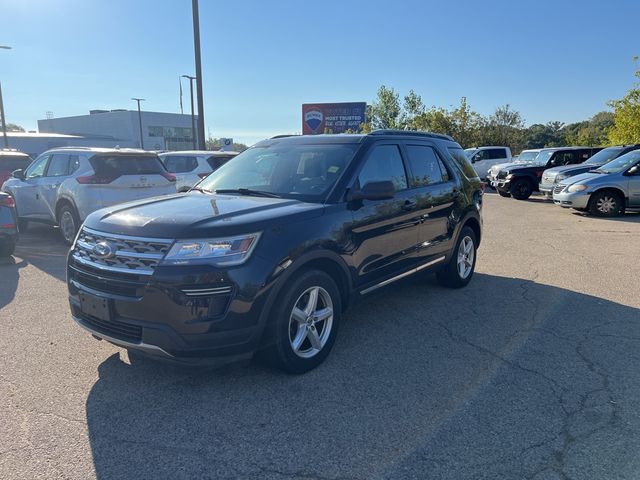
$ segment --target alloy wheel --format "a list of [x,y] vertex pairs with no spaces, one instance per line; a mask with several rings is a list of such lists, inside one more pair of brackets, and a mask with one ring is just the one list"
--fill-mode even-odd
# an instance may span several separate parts
[[311,358],[318,354],[326,344],[331,334],[333,322],[333,303],[329,294],[323,287],[315,286],[306,290],[300,295],[295,303],[289,319],[289,339],[291,348],[296,355],[302,358]]
[[598,199],[596,206],[597,210],[604,214],[608,214],[612,212],[617,208],[617,204],[616,199],[610,196],[606,195]]
[[64,239],[69,243],[73,242],[75,236],[76,230],[75,221],[71,212],[66,209],[62,214],[60,221],[60,226]]
[[465,279],[472,273],[475,255],[474,244],[472,238],[468,236],[465,236],[460,243],[458,250],[458,257],[457,261],[458,273],[462,279]]

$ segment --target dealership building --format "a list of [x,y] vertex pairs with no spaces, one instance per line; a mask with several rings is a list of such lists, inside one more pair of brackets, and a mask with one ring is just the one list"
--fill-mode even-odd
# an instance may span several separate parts
[[149,150],[187,150],[193,148],[193,136],[191,116],[186,114],[140,111],[140,118],[142,125],[142,142],[141,144],[138,110],[91,110],[88,115],[53,118],[38,120],[38,129],[40,134],[59,134],[85,138],[100,139],[100,144],[108,143],[114,146],[138,148],[143,147]]

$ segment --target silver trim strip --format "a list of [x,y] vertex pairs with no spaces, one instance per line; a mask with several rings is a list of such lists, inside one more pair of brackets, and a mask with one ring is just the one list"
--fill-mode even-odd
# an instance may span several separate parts
[[111,267],[87,260],[82,258],[73,253],[72,258],[79,263],[104,271],[109,272],[109,271],[113,272],[124,273],[135,275],[153,275],[154,271],[153,270],[135,269],[128,269],[116,267]]
[[173,358],[175,357],[161,348],[155,345],[149,344],[143,342],[135,343],[117,339],[91,329],[82,323],[82,320],[72,315],[73,320],[82,328],[94,335],[116,345],[126,348],[132,348],[146,351],[157,354],[160,354],[168,358]]
[[143,237],[131,236],[116,234],[94,230],[87,227],[83,227],[83,230],[92,234],[104,237],[118,238],[119,239],[136,241],[152,243],[162,243],[171,244],[175,241],[172,239]]
[[441,256],[424,264],[391,278],[372,286],[365,289],[359,292],[364,295],[396,281],[411,275],[423,269],[433,265],[442,261],[447,257]]

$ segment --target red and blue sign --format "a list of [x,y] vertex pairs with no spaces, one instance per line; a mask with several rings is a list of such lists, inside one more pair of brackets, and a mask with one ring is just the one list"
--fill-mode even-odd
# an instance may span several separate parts
[[362,124],[365,122],[366,108],[366,102],[355,102],[351,103],[331,103],[303,104],[302,107],[303,134],[343,133],[347,131],[360,132]]

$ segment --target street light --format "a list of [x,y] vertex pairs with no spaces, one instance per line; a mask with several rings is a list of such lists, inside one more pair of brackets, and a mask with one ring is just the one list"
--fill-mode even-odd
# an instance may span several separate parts
[[140,102],[145,101],[145,99],[141,98],[134,98],[132,97],[131,99],[137,102],[138,117],[139,123],[140,144],[140,148],[144,150],[143,135],[142,124],[141,119],[141,115]]
[[196,84],[197,88],[198,114],[198,142],[200,150],[205,150],[204,123],[204,109],[203,94],[202,77],[201,58],[200,39],[199,16],[199,11],[198,0],[192,0],[193,28],[194,34],[195,74],[197,78]]
[[190,80],[190,90],[191,112],[192,136],[192,141],[193,149],[196,150],[196,133],[195,124],[194,105],[193,86],[193,82],[196,78],[195,76],[183,75],[181,76]]
[[[0,85],[0,120],[3,134],[4,146],[5,148],[9,148],[6,126],[4,108],[2,94],[1,83]],[[2,45],[0,45],[0,49],[10,50],[13,47]]]

